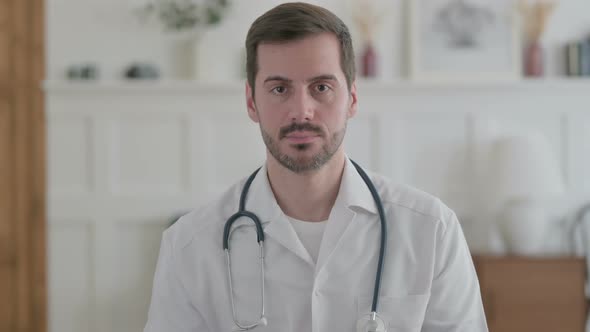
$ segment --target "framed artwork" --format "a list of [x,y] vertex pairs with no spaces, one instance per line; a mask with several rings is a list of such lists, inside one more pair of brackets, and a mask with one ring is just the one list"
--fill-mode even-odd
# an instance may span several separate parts
[[512,0],[409,0],[409,56],[410,78],[414,80],[431,81],[515,80],[521,77],[521,52],[519,27],[516,9]]

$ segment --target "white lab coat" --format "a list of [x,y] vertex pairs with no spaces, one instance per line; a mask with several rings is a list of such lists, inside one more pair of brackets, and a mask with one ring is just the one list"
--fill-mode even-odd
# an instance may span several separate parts
[[[246,205],[247,210],[255,212],[263,223],[265,238],[265,301],[268,324],[253,331],[294,332],[356,331],[356,319],[370,312],[379,247],[380,227],[378,214],[371,194],[351,163],[347,161],[339,193],[324,233],[317,264],[310,257],[274,198],[264,166],[252,183]],[[411,188],[392,184],[382,177],[370,175],[381,196],[388,224],[388,238],[378,309],[390,332],[482,332],[487,330],[477,277],[467,245],[455,214],[436,198]],[[212,203],[187,214],[164,233],[155,276],[150,310],[145,332],[229,332],[234,328],[222,238],[225,221],[238,209],[240,193],[245,181],[241,181]],[[258,321],[260,310],[260,283],[259,254],[254,227],[241,218],[235,224],[230,243],[236,309],[239,321]]]

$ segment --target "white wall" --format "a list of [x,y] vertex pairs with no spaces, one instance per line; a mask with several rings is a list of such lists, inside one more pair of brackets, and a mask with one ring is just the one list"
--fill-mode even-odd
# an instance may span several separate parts
[[[48,39],[48,75],[50,79],[62,78],[66,67],[72,63],[93,62],[99,65],[104,78],[117,78],[125,67],[131,62],[137,60],[150,61],[160,66],[165,75],[171,73],[171,41],[160,33],[159,28],[153,25],[143,25],[129,12],[130,4],[139,0],[48,0],[47,9]],[[232,0],[233,5],[229,14],[220,26],[214,28],[204,36],[201,59],[207,66],[208,71],[215,73],[239,72],[242,47],[248,27],[256,17],[274,5],[286,1],[274,0]],[[561,3],[551,18],[545,37],[545,41],[548,51],[547,71],[551,75],[557,75],[563,72],[562,46],[566,42],[584,37],[590,37],[590,0],[557,0]],[[405,14],[402,0],[377,0],[387,4],[390,13],[387,20],[382,26],[378,47],[380,55],[383,78],[390,79],[401,77],[405,71],[404,61],[405,45],[403,44],[406,32],[404,20]],[[316,0],[310,2],[322,5],[332,10],[346,22],[357,37],[351,17],[350,6],[351,0]]]
[[[92,61],[100,66],[104,80],[116,79],[132,60],[154,61],[167,75],[171,70],[170,41],[153,28],[142,27],[128,11],[128,0],[48,0],[48,73],[51,80],[48,91],[49,179],[49,255],[50,331],[137,331],[144,323],[160,236],[172,214],[199,204],[243,174],[243,165],[230,164],[235,158],[211,150],[208,143],[213,139],[228,150],[245,141],[257,153],[263,153],[258,131],[246,118],[241,84],[235,83],[213,87],[206,85],[136,86],[108,83],[103,86],[72,86],[59,84],[66,66],[73,63]],[[588,82],[552,81],[545,83],[483,84],[477,87],[380,84],[360,85],[361,111],[349,128],[349,153],[363,164],[397,180],[413,184],[440,196],[458,211],[473,249],[486,249],[485,234],[479,234],[480,203],[475,199],[479,189],[471,176],[479,172],[477,154],[490,117],[514,128],[533,128],[545,134],[551,142],[567,180],[569,206],[590,195],[590,129]],[[202,61],[208,63],[210,72],[236,73],[246,29],[254,18],[281,0],[233,0],[233,8],[225,23],[205,35]],[[561,4],[552,19],[546,35],[546,44],[553,49],[548,65],[549,74],[556,75],[561,71],[561,44],[590,32],[590,2],[586,0],[561,0]],[[404,71],[404,15],[400,0],[391,0],[392,18],[383,28],[379,43],[384,79],[399,78]],[[351,20],[345,4],[351,0],[313,1],[331,8],[349,24]],[[236,158],[254,166],[264,156],[240,150]],[[227,137],[218,135],[228,129],[237,133]],[[209,158],[212,162],[202,163],[201,158]],[[221,118],[226,113],[236,117]]]

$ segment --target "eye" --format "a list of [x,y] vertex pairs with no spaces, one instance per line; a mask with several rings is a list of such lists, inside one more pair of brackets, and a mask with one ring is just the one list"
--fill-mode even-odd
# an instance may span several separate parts
[[331,89],[330,88],[328,85],[324,84],[319,84],[315,86],[315,90],[318,92],[325,92]]
[[272,89],[271,92],[278,95],[283,94],[286,92],[286,88],[283,86],[277,86]]

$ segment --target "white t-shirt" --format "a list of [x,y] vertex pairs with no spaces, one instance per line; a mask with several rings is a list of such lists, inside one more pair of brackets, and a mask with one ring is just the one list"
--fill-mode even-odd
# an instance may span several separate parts
[[303,221],[288,217],[289,220],[294,229],[297,234],[299,239],[305,248],[312,258],[315,263],[317,263],[317,259],[318,257],[322,239],[327,222],[328,221],[314,222]]

